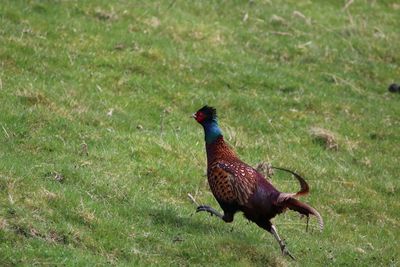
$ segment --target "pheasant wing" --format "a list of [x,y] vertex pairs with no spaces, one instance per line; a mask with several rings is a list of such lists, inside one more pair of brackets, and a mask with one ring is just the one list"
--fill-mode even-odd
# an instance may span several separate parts
[[227,163],[225,162],[218,162],[210,168],[209,175],[209,183],[212,191],[217,199],[219,199],[229,203],[236,202],[240,205],[245,205],[251,195],[254,191],[256,187],[256,181],[258,174],[255,170],[246,164],[242,162]]

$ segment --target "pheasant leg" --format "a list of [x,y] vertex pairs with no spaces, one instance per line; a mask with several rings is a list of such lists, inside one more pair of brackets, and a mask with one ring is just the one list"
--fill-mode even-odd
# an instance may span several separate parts
[[201,205],[197,207],[196,212],[206,211],[207,212],[220,218],[221,219],[223,219],[223,215],[211,207],[205,205]]
[[290,253],[286,247],[286,245],[282,239],[280,237],[275,226],[273,224],[271,227],[271,232],[275,238],[278,242],[279,244],[283,255],[287,255],[294,260],[295,260],[294,256]]

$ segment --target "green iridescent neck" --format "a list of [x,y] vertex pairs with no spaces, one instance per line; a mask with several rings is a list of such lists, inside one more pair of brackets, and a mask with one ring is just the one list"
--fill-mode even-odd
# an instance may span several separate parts
[[207,144],[210,144],[215,141],[218,137],[222,136],[222,132],[218,125],[218,122],[214,119],[215,120],[205,122],[203,125],[205,133],[205,140]]

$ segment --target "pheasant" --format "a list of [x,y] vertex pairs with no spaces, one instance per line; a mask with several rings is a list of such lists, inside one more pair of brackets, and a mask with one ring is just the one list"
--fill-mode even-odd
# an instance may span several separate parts
[[308,185],[301,176],[287,169],[283,168],[273,167],[275,169],[286,171],[294,175],[299,181],[301,188],[299,192],[295,193],[283,193],[277,190],[263,175],[240,159],[224,140],[221,130],[218,125],[216,109],[208,106],[205,106],[192,115],[194,119],[203,126],[205,134],[207,161],[207,175],[210,188],[213,194],[223,211],[223,214],[209,206],[203,205],[198,205],[196,212],[207,212],[221,219],[225,222],[229,223],[233,221],[235,213],[241,211],[247,219],[257,224],[258,226],[272,234],[279,244],[282,254],[294,258],[279,235],[275,226],[271,223],[271,219],[288,209],[296,211],[307,217],[307,227],[309,216],[313,215],[317,217],[321,231],[323,228],[323,221],[318,211],[295,198],[306,194],[310,191]]

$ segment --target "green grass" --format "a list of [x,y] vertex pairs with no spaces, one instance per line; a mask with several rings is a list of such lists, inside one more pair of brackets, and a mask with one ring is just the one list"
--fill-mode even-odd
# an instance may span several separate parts
[[[41,265],[91,266],[95,265],[158,266],[200,265],[215,266],[399,266],[399,221],[400,95],[388,93],[387,86],[400,80],[399,4],[394,1],[355,1],[343,11],[344,1],[68,1],[3,1],[0,6],[0,261],[2,266]],[[233,224],[226,224],[204,214],[194,214],[195,208],[186,195],[191,192],[199,202],[218,207],[209,190],[204,172],[206,167],[202,128],[188,117],[205,103],[218,108],[221,126],[227,139],[245,161],[254,166],[262,160],[297,170],[305,176],[311,187],[311,196],[302,199],[319,210],[327,226],[321,234],[316,229],[316,222],[312,220],[313,231],[306,233],[304,223],[292,211],[277,217],[274,221],[298,262],[282,256],[273,237],[237,214]],[[328,150],[310,135],[311,127],[320,127],[332,131],[339,145],[338,151]],[[286,175],[275,175],[272,182],[284,192],[299,188],[294,179]]]

